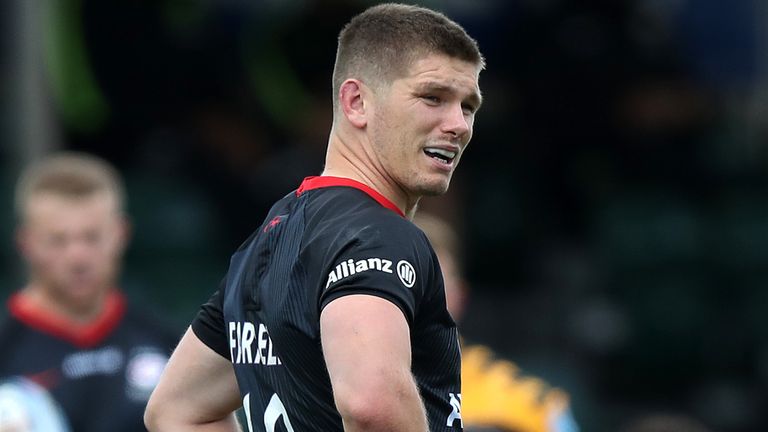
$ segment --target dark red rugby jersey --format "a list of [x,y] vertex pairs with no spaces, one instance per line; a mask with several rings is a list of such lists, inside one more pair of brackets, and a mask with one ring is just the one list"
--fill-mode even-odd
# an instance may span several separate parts
[[143,422],[143,413],[149,396],[157,381],[179,336],[146,312],[129,307],[123,295],[115,292],[109,298],[103,312],[94,322],[83,326],[43,313],[17,293],[10,298],[0,324],[0,381],[16,376],[22,376],[35,382],[47,390],[62,409],[73,432],[127,432],[146,431]]
[[401,214],[396,206],[372,189],[354,180],[331,177],[311,177],[304,180],[300,188],[275,204],[263,223],[232,257],[228,273],[220,288],[202,308],[192,325],[193,331],[208,346],[232,362],[252,429],[265,432],[267,425],[275,430],[314,431],[343,431],[341,418],[335,407],[330,383],[321,348],[319,318],[322,308],[334,299],[351,294],[369,294],[387,299],[401,309],[410,326],[412,350],[412,370],[426,408],[431,431],[461,431],[460,408],[460,353],[456,327],[446,309],[443,281],[437,259],[424,234]]

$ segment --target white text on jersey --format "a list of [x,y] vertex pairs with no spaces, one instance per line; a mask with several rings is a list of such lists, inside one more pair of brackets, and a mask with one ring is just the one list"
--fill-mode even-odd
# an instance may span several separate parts
[[258,326],[258,333],[255,325],[250,322],[229,322],[229,342],[230,346],[232,363],[237,364],[257,364],[267,366],[282,365],[281,361],[277,356],[273,354],[273,344],[265,325],[261,323]]
[[455,393],[449,393],[450,400],[450,404],[452,408],[452,412],[447,419],[446,426],[453,428],[456,420],[458,420],[461,428],[463,428],[463,421],[461,415],[461,400],[462,396],[461,393],[453,394]]
[[337,265],[334,270],[329,273],[326,289],[333,283],[354,274],[366,271],[373,270],[381,271],[387,273],[393,273],[392,266],[392,261],[380,258],[368,258],[355,261],[356,260],[350,259],[343,261]]

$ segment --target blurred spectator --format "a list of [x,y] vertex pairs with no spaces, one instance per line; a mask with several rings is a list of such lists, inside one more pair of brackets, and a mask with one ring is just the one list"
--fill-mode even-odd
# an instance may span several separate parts
[[[462,346],[462,417],[465,431],[536,432],[575,432],[579,430],[570,411],[568,396],[563,390],[551,387],[540,379],[524,374],[514,363],[501,359],[497,359],[489,348],[464,342]],[[454,320],[460,321],[469,292],[469,288],[462,275],[461,264],[461,247],[458,237],[448,224],[437,218],[420,212],[413,221],[426,233],[437,255],[444,278],[447,308]]]
[[22,376],[47,390],[62,408],[72,430],[77,432],[144,431],[142,419],[144,406],[164,367],[176,337],[147,312],[129,305],[125,297],[115,286],[124,249],[129,238],[129,228],[123,210],[123,187],[116,171],[104,161],[84,154],[64,153],[50,157],[27,168],[19,180],[16,190],[16,209],[18,220],[17,242],[19,251],[28,265],[28,280],[21,290],[11,296],[0,320],[0,364],[0,378]]

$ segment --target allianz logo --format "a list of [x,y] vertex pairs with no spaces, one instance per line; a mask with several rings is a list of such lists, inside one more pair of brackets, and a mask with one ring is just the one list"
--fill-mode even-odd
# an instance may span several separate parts
[[[350,259],[341,262],[329,273],[326,285],[326,289],[332,284],[350,276],[359,273],[374,270],[386,273],[392,274],[396,271],[393,268],[393,261],[381,258],[367,258],[358,260]],[[406,287],[410,288],[414,285],[416,278],[416,273],[412,265],[408,261],[402,260],[397,263],[396,269],[399,279]]]

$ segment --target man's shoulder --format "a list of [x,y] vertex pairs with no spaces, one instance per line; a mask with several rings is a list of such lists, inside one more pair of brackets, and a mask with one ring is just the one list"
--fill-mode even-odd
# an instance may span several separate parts
[[24,325],[13,317],[10,312],[6,303],[3,303],[0,309],[0,347],[4,347],[14,339],[14,335],[17,335],[19,331],[23,331]]
[[21,333],[30,331],[31,327],[12,312],[14,300],[18,297],[18,293],[15,293],[5,300],[0,307],[0,346],[4,346],[2,344],[14,339]]
[[133,334],[131,340],[143,341],[149,343],[157,344],[163,348],[171,348],[177,343],[181,336],[181,332],[176,330],[167,317],[160,313],[155,308],[147,306],[130,298],[127,303],[125,315],[120,325],[123,332],[127,332]]
[[429,249],[429,244],[422,232],[407,219],[402,217],[387,209],[372,207],[346,213],[337,218],[329,218],[317,225],[318,231],[339,243],[345,245],[352,243],[359,246],[390,246],[397,249],[410,248],[421,253],[426,253]]
[[379,216],[386,219],[390,216],[399,216],[396,212],[386,207],[379,202],[366,191],[353,187],[339,185],[320,188],[302,192],[302,196],[308,194],[311,196],[310,212],[316,212],[325,215],[349,216],[354,214],[367,213],[368,216]]
[[364,192],[357,189],[344,187],[330,187],[314,191],[313,202],[308,205],[307,222],[311,229],[321,231],[327,231],[335,236],[340,232],[356,236],[383,236],[389,239],[411,238],[415,236],[422,236],[421,231],[407,219],[373,199]]
[[53,346],[52,341],[47,335],[36,331],[18,319],[11,313],[7,304],[3,304],[0,310],[0,352],[13,352],[14,356],[0,356],[0,376],[5,376],[17,374],[27,366],[25,362],[26,357],[30,352],[35,353],[41,358],[48,358],[57,355],[53,353],[58,349]]

